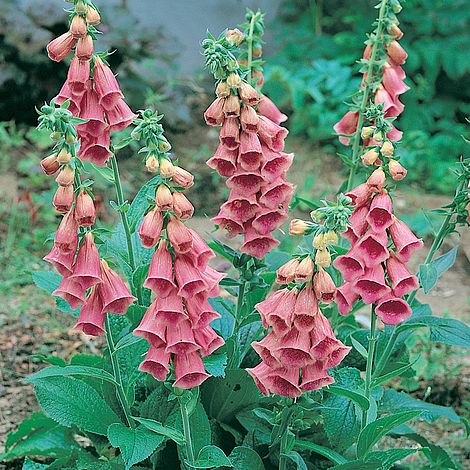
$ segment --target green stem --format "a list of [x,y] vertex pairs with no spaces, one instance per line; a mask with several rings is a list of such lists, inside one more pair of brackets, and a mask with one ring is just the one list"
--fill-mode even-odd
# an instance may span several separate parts
[[[364,393],[367,399],[370,400],[370,393],[372,378],[372,373],[374,360],[376,340],[376,331],[377,317],[375,313],[375,304],[372,305],[370,328],[370,333],[367,360]],[[367,424],[367,417],[368,411],[364,410],[362,414],[362,420],[361,425],[363,429]]]
[[246,39],[247,43],[247,55],[248,53],[247,62],[248,72],[247,79],[248,83],[252,84],[252,73],[253,51],[253,41],[254,27],[255,21],[257,17],[257,13],[252,16],[250,23],[249,35]]
[[[122,222],[125,233],[128,252],[129,264],[133,273],[136,269],[135,258],[131,232],[128,220],[126,213],[121,210],[119,211],[121,218]],[[114,153],[110,159],[113,172],[114,176],[114,181],[118,203],[121,208],[124,203],[124,199],[120,176],[119,169],[116,157]],[[141,306],[143,304],[142,285],[136,286],[138,302]]]
[[281,425],[279,433],[280,437],[280,449],[279,466],[279,470],[287,470],[288,458],[285,456],[287,448],[288,440],[288,434],[290,427],[290,422],[292,415],[294,411],[293,407],[290,407],[287,417]]
[[[239,288],[237,302],[237,306],[235,316],[235,320],[234,329],[232,335],[237,341],[238,335],[239,330],[242,322],[241,314],[243,306],[246,287],[249,281],[243,280],[240,285]],[[240,365],[234,362],[236,355],[233,355],[230,360],[229,367],[237,367]]]
[[191,464],[195,462],[195,457],[192,440],[188,409],[186,403],[183,399],[179,398],[178,400],[179,402],[182,419],[184,438],[185,436],[186,458]]
[[109,315],[106,315],[105,325],[106,333],[106,337],[107,345],[111,361],[113,372],[114,378],[117,384],[116,387],[116,395],[121,405],[123,412],[130,427],[134,429],[135,425],[127,398],[124,388],[118,361],[115,355],[115,347],[111,332],[111,328],[109,319]]
[[375,35],[368,66],[359,114],[357,128],[353,138],[352,155],[352,163],[348,179],[346,191],[352,190],[353,179],[359,164],[359,152],[360,148],[361,132],[364,121],[364,115],[368,105],[371,88],[373,81],[373,75],[377,50],[377,46],[382,33],[386,7],[388,0],[381,0],[381,4],[377,24],[376,34]]

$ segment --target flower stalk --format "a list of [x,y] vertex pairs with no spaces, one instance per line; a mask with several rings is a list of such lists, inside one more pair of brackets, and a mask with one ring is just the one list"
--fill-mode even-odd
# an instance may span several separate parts
[[[370,324],[370,332],[368,348],[367,360],[366,367],[365,380],[364,393],[367,399],[370,400],[371,393],[371,387],[373,371],[376,341],[376,335],[377,317],[375,313],[375,305],[373,304],[372,306]],[[363,410],[362,415],[361,427],[364,428],[368,424],[367,422],[368,410]]]

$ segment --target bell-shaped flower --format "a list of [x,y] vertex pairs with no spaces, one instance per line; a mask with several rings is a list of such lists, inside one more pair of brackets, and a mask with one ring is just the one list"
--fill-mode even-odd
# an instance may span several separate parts
[[95,89],[98,95],[101,106],[106,110],[112,110],[120,102],[118,101],[124,97],[118,83],[112,71],[99,57],[95,56],[94,63],[94,74],[93,76]]
[[229,117],[224,120],[221,128],[219,137],[220,143],[230,150],[234,150],[237,149],[240,143],[240,135],[239,122],[238,118],[234,117]]
[[191,250],[193,241],[192,240],[192,235],[189,229],[178,219],[171,216],[166,228],[169,241],[175,252],[179,254],[183,254],[187,253]]
[[91,85],[84,94],[80,104],[80,110],[79,117],[88,121],[77,126],[77,130],[79,130],[81,135],[86,134],[97,137],[108,130],[108,124],[104,118],[104,111],[99,102],[98,95]]
[[220,176],[226,177],[230,177],[235,173],[237,166],[238,148],[232,150],[221,144],[220,144],[212,158],[207,161],[207,165],[218,172]]
[[297,297],[294,309],[293,321],[294,325],[298,330],[311,331],[315,324],[315,319],[318,312],[318,304],[317,299],[311,284],[309,283],[300,291]]
[[278,125],[264,116],[260,116],[258,124],[258,134],[260,139],[271,149],[275,151],[282,151],[284,148],[284,141],[288,133],[287,129]]
[[372,267],[378,265],[384,261],[389,257],[388,242],[388,236],[386,231],[380,232],[374,232],[373,230],[369,229],[357,243],[356,246],[356,251],[361,258],[366,267]]
[[336,287],[332,278],[323,268],[322,269],[320,266],[313,279],[314,290],[318,300],[325,302],[329,302],[333,301],[336,291]]
[[350,140],[350,136],[356,132],[358,124],[359,114],[358,112],[354,112],[348,111],[339,122],[335,124],[333,128],[339,136],[339,141],[344,145],[349,145]]
[[217,126],[221,125],[224,121],[224,115],[223,110],[225,98],[216,98],[207,109],[204,114],[204,118],[206,123],[211,126]]
[[143,362],[139,365],[139,370],[146,372],[152,375],[156,380],[163,381],[165,380],[169,372],[170,354],[165,351],[165,346],[157,347],[151,346],[148,351]]
[[185,389],[191,389],[200,385],[211,376],[204,370],[204,365],[200,356],[197,352],[192,352],[185,354],[176,354],[174,358],[176,380],[173,387]]
[[117,132],[122,130],[128,127],[137,117],[123,99],[119,99],[114,107],[106,110],[106,116],[109,126],[109,132]]
[[306,366],[302,368],[302,381],[300,386],[303,391],[307,391],[318,390],[333,383],[334,383],[334,379],[330,376],[328,374],[321,362],[316,362]]
[[84,237],[83,242],[78,252],[75,263],[73,267],[73,272],[70,278],[80,283],[87,289],[92,286],[101,282],[100,257],[94,241],[92,232],[87,232]]
[[95,336],[99,336],[107,332],[104,328],[105,316],[106,315],[103,311],[103,304],[96,285],[91,288],[85,300],[85,302],[80,312],[77,322],[74,327],[75,329],[83,331],[86,335]]
[[338,287],[336,294],[335,301],[338,307],[338,310],[341,315],[346,316],[352,309],[354,304],[359,298],[359,294],[355,290],[352,283],[346,282]]
[[285,121],[289,118],[280,111],[274,103],[266,95],[261,95],[261,98],[258,104],[257,110],[260,115],[264,116],[270,120],[278,125]]
[[153,255],[150,264],[147,278],[144,284],[144,287],[151,289],[161,298],[167,297],[176,287],[174,280],[173,269],[173,264],[172,257],[167,248],[167,242],[163,240],[160,243],[158,248]]
[[177,256],[174,266],[176,280],[179,288],[178,294],[184,298],[191,298],[202,292],[206,289],[206,285],[200,275],[200,271],[194,266],[189,257],[185,256]]
[[401,297],[410,292],[419,288],[419,283],[417,278],[415,275],[411,274],[406,265],[403,263],[391,252],[389,258],[386,263],[387,273],[391,283],[394,295]]
[[337,257],[333,263],[334,267],[340,271],[345,281],[352,281],[360,277],[364,274],[365,270],[365,264],[359,251],[356,246],[354,247],[344,255]]
[[[139,228],[138,233],[141,240],[143,246],[147,248],[151,248],[155,246],[158,242],[160,237],[163,225],[163,218],[162,214],[158,208],[156,207],[145,215]],[[169,222],[168,226],[171,224]]]
[[101,279],[102,281],[99,285],[100,294],[103,301],[103,311],[118,314],[125,314],[130,305],[136,300],[122,280],[116,272],[110,268],[105,260],[101,260]]
[[72,309],[76,309],[84,303],[84,296],[86,291],[86,287],[81,284],[80,282],[70,278],[71,277],[64,277],[57,288],[52,294],[54,296],[60,297],[69,303],[69,304]]
[[397,252],[398,257],[404,262],[408,262],[414,252],[423,247],[423,241],[415,236],[406,223],[396,218],[394,218],[393,224],[389,227],[389,231]]
[[192,331],[190,320],[183,317],[168,328],[166,333],[167,343],[166,352],[178,355],[184,355],[198,350],[199,347],[195,340],[193,329]]
[[393,326],[401,323],[410,317],[412,312],[411,308],[408,303],[404,300],[400,298],[396,298],[392,296],[390,296],[380,300],[375,310],[375,312],[379,318],[383,321],[384,324]]
[[362,277],[354,282],[353,287],[356,293],[360,295],[365,304],[370,304],[376,302],[386,295],[390,293],[390,287],[386,284],[384,276],[384,271],[382,266],[379,264],[374,267],[368,268]]
[[50,59],[56,62],[62,61],[71,51],[75,44],[77,40],[68,30],[67,32],[56,38],[51,41],[47,46],[47,52]]
[[269,234],[263,235],[258,233],[251,225],[252,224],[247,224],[245,231],[245,238],[243,243],[240,249],[243,252],[260,259],[264,257],[267,253],[276,247],[279,243],[279,241],[275,239]]
[[78,245],[78,224],[75,219],[74,214],[74,210],[72,209],[65,214],[57,230],[54,240],[55,245],[62,253],[66,254],[71,252],[75,253]]
[[261,160],[263,156],[262,151],[261,144],[258,137],[256,133],[250,132],[246,132],[242,131],[240,135],[240,143],[239,150],[238,161],[242,168],[247,171],[254,171],[259,169]]

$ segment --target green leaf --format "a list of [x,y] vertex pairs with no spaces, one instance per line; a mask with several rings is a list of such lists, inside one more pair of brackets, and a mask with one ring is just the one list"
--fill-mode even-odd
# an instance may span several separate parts
[[295,446],[296,447],[301,450],[308,450],[314,452],[327,458],[334,463],[339,464],[347,463],[347,459],[340,454],[331,449],[312,443],[312,442],[296,439]]
[[328,470],[378,470],[382,468],[380,462],[366,462],[362,460],[349,461],[349,462],[332,467]]
[[308,470],[308,468],[304,460],[300,454],[298,452],[294,451],[290,451],[289,453],[285,454],[281,454],[281,456],[284,455],[292,461],[295,465],[297,470]]
[[186,465],[192,468],[202,469],[218,467],[224,466],[225,467],[233,467],[231,461],[219,447],[213,445],[209,445],[202,448],[199,452],[195,462],[193,464],[187,460],[184,461]]
[[389,470],[396,462],[403,460],[409,456],[421,450],[420,449],[414,448],[398,448],[394,449],[390,449],[385,451],[381,451],[371,452],[366,460],[376,460],[380,461],[381,465],[381,469],[385,470]]
[[458,247],[456,246],[443,255],[439,257],[427,264],[420,265],[419,270],[419,279],[425,293],[428,293],[435,285],[442,274],[452,267],[456,259]]
[[394,428],[411,420],[417,417],[421,414],[421,411],[411,410],[413,411],[406,411],[383,417],[369,424],[360,432],[357,444],[357,454],[359,458],[365,457],[375,444],[381,440],[384,436]]
[[34,384],[36,380],[51,377],[74,375],[82,375],[96,378],[108,381],[116,385],[117,383],[112,375],[104,370],[98,368],[92,367],[73,365],[68,365],[63,367],[59,366],[51,366],[44,368],[29,377],[25,380]]
[[38,463],[33,461],[28,458],[25,458],[22,468],[22,470],[43,470],[47,469],[49,465],[48,464],[44,464]]
[[258,453],[249,447],[243,446],[236,446],[232,451],[229,457],[233,467],[236,470],[265,470],[265,468],[262,460]]
[[114,184],[114,175],[113,170],[109,167],[104,167],[96,165],[92,163],[86,162],[86,166],[88,166],[88,164],[93,168],[93,172],[95,172],[101,175],[104,179],[110,183]]
[[169,426],[166,426],[159,422],[151,419],[135,417],[133,418],[144,426],[151,431],[171,439],[179,445],[184,445],[185,441],[184,435],[176,429]]
[[413,363],[405,364],[399,363],[395,364],[395,366],[392,370],[385,374],[372,381],[372,386],[377,386],[397,376],[401,375],[408,370],[413,367],[417,360],[416,359]]
[[157,382],[156,387],[140,406],[139,411],[140,417],[153,419],[164,424],[174,423],[176,414],[179,414],[179,408],[176,400],[168,400],[170,392],[163,383]]
[[144,214],[148,207],[148,197],[155,197],[155,188],[161,179],[159,175],[153,178],[143,185],[135,197],[129,209],[128,214],[128,218],[131,232],[134,232],[137,224]]
[[144,460],[151,455],[160,444],[164,441],[164,437],[154,433],[144,428],[131,429],[119,423],[110,424],[107,435],[112,447],[119,448],[126,463],[125,469],[128,470],[135,464]]
[[120,420],[99,394],[89,385],[79,380],[68,377],[46,377],[48,378],[35,379],[33,383],[38,401],[46,413],[57,422],[68,427],[75,425],[80,429],[102,435],[106,435],[108,426]]
[[220,297],[209,299],[210,304],[222,317],[211,322],[211,326],[220,333],[226,341],[233,333],[235,321],[234,316],[235,308],[236,308],[234,303],[231,299]]
[[350,338],[353,346],[359,353],[363,358],[367,358],[368,356],[367,350],[366,349],[360,342],[355,339],[353,335],[350,335]]
[[[190,429],[192,440],[193,450],[197,455],[203,447],[211,444],[211,427],[204,408],[201,403],[197,403],[197,404],[189,419],[190,423]],[[180,413],[177,413],[175,425],[182,433],[183,431],[183,427]]]
[[224,353],[218,354],[213,354],[204,358],[203,359],[204,367],[207,373],[215,377],[225,377],[225,369],[227,365],[227,353]]
[[115,347],[115,351],[120,350],[133,345],[142,341],[146,341],[143,338],[136,336],[132,332],[124,336],[116,343]]
[[363,394],[335,385],[330,385],[326,391],[331,394],[342,396],[350,399],[360,406],[361,409],[365,411],[369,409],[370,403],[368,399]]
[[128,137],[121,140],[116,144],[113,145],[115,151],[123,148],[125,147],[134,140],[132,137]]

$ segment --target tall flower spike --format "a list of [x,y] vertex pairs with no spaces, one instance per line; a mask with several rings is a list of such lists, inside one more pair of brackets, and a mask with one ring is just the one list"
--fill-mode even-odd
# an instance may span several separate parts
[[146,167],[158,168],[160,173],[155,194],[155,206],[143,219],[139,231],[143,246],[158,247],[153,255],[144,285],[156,294],[156,299],[148,309],[134,334],[145,338],[152,345],[139,369],[151,374],[159,381],[166,380],[173,364],[175,379],[174,386],[187,389],[198,386],[210,376],[205,370],[202,358],[211,354],[223,344],[223,339],[217,335],[210,325],[211,321],[221,316],[209,305],[208,299],[218,295],[218,284],[224,276],[209,266],[208,261],[215,255],[200,236],[184,224],[192,216],[194,208],[183,192],[193,184],[193,176],[181,167],[173,165],[169,151],[171,147],[163,135],[163,128],[159,122],[162,117],[149,110],[142,112],[133,135],[144,142],[146,149],[150,141],[156,149],[148,152],[147,159],[157,162]]

